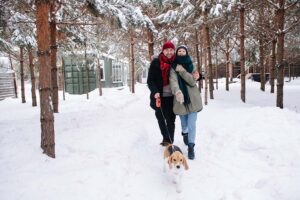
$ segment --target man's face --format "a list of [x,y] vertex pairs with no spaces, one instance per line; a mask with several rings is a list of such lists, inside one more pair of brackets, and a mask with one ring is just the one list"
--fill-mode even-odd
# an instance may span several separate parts
[[174,54],[175,52],[175,50],[171,48],[168,48],[163,50],[163,54],[168,58],[170,59]]

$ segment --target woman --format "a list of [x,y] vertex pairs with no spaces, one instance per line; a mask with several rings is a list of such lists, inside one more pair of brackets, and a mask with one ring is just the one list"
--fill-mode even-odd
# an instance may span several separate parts
[[175,114],[180,116],[182,131],[183,139],[185,144],[188,145],[188,158],[192,160],[195,158],[195,154],[194,150],[196,134],[196,127],[197,113],[203,109],[201,96],[196,84],[196,80],[194,79],[193,74],[196,70],[193,65],[192,61],[188,53],[187,47],[182,45],[177,48],[176,53],[176,57],[172,65],[170,72],[170,84],[172,92],[175,96],[174,99],[173,110]]

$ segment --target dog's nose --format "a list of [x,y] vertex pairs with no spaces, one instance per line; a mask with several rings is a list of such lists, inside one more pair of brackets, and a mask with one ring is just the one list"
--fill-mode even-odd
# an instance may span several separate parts
[[179,170],[180,166],[179,165],[176,166]]

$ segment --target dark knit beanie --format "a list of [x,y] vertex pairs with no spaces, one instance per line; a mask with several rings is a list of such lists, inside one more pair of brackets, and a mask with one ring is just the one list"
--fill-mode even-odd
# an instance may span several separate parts
[[181,45],[177,47],[176,52],[176,56],[177,54],[179,49],[185,49],[186,53],[187,56],[188,54],[188,50],[187,46],[183,45]]
[[166,49],[170,48],[175,50],[175,45],[170,41],[166,41],[163,45],[162,51]]

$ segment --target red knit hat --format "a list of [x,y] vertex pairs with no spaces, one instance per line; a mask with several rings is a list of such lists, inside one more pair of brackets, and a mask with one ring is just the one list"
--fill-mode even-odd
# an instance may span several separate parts
[[163,44],[162,51],[168,48],[174,49],[175,51],[175,46],[172,42],[168,40],[169,41],[167,41]]

